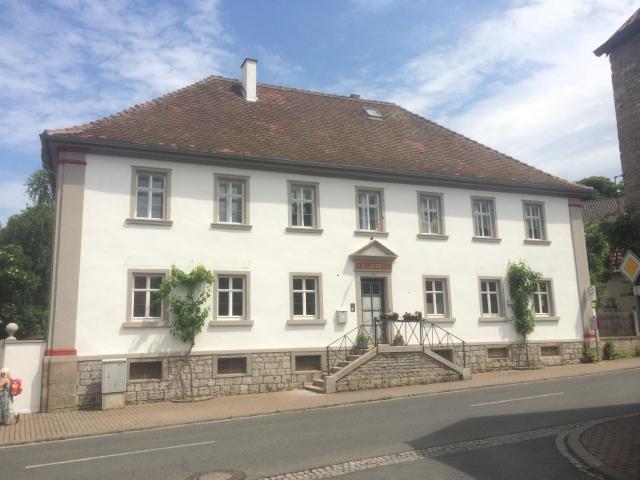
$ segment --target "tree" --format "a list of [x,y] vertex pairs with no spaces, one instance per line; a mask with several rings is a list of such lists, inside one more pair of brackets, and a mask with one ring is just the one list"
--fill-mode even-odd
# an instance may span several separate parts
[[605,278],[607,261],[610,251],[610,247],[607,238],[602,229],[603,223],[585,224],[585,238],[587,250],[587,257],[591,284],[595,287],[597,296],[603,292],[603,287]]
[[618,187],[612,180],[607,177],[601,176],[590,176],[575,182],[583,185],[592,187],[594,190],[591,196],[592,199],[609,198],[615,198],[621,195]]
[[168,300],[172,315],[170,333],[189,346],[185,354],[185,359],[189,369],[189,385],[190,397],[193,398],[193,370],[190,357],[195,343],[195,337],[201,332],[209,312],[208,308],[204,306],[211,294],[211,287],[214,281],[213,273],[202,265],[197,266],[187,273],[173,265],[169,276],[160,285],[157,296]]
[[533,332],[535,325],[533,314],[531,307],[531,301],[534,293],[541,278],[541,273],[533,271],[523,260],[518,262],[510,262],[507,271],[507,275],[511,300],[510,305],[512,309],[514,317],[513,321],[516,332],[522,336],[528,365],[529,361],[527,342],[527,336]]
[[[14,320],[19,326],[18,336],[46,336],[51,268],[52,243],[54,220],[54,206],[52,192],[47,173],[42,169],[31,174],[25,185],[30,204],[18,214],[11,216],[0,232],[0,248],[8,248],[19,247],[20,253],[25,259],[21,267],[29,272],[35,280],[32,284],[33,288],[27,288],[19,298],[19,302],[14,304],[15,312]],[[10,290],[10,285],[0,281],[0,297],[14,297]],[[7,263],[2,268],[10,268]],[[0,276],[8,273],[3,271]]]

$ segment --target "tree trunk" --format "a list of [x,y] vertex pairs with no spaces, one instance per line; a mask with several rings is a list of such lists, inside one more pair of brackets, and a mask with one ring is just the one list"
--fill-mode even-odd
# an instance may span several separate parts
[[192,348],[193,348],[195,344],[195,340],[192,340],[189,348],[186,354],[186,358],[187,364],[189,368],[189,391],[190,399],[193,400],[193,370],[190,357],[191,355]]
[[529,368],[531,367],[528,352],[527,337],[525,334],[523,337],[523,341],[525,350],[527,366]]

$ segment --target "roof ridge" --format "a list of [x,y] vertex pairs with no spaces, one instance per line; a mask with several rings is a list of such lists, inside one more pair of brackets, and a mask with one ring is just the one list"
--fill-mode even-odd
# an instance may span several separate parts
[[448,128],[432,120],[426,118],[401,106],[402,105],[392,104],[407,112],[411,115],[416,117],[423,121],[448,132],[458,136],[474,144],[498,154],[508,159],[516,162],[530,169],[548,176],[565,183],[568,183],[576,187],[589,189],[591,188],[554,175],[522,161],[484,144],[461,133]]

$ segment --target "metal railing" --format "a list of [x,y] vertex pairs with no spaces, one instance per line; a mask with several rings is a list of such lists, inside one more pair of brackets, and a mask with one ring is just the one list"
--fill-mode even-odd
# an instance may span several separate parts
[[340,366],[340,362],[349,362],[349,355],[360,355],[380,345],[403,346],[421,346],[423,351],[430,350],[455,363],[461,354],[463,367],[466,367],[466,345],[463,340],[440,326],[421,317],[413,317],[408,319],[383,317],[373,319],[371,324],[361,324],[327,346],[327,374],[330,375],[333,368]]

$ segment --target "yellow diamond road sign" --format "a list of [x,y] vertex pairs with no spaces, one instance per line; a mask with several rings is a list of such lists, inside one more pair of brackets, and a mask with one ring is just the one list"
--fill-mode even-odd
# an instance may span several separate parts
[[631,283],[635,283],[637,279],[640,275],[640,258],[634,254],[631,250],[628,250],[625,256],[620,268],[621,272]]

